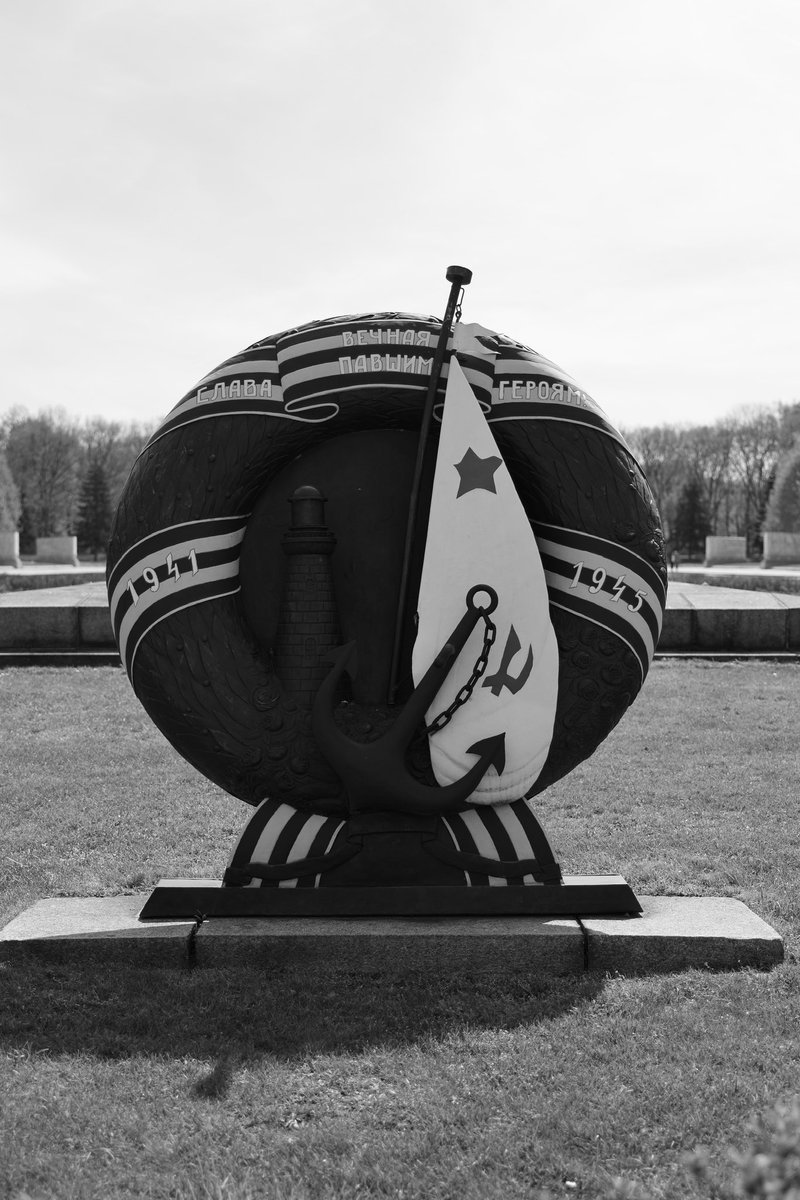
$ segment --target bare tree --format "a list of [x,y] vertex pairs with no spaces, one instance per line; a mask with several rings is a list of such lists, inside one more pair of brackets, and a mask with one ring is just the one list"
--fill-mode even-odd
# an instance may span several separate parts
[[734,417],[735,422],[732,449],[732,465],[734,476],[741,484],[743,508],[741,533],[747,538],[748,554],[761,553],[761,532],[771,489],[774,483],[777,462],[781,451],[781,424],[779,411],[776,407],[771,409],[761,408],[741,409]]
[[635,428],[624,433],[625,438],[645,474],[655,499],[662,520],[666,540],[670,542],[677,503],[681,488],[686,476],[686,471],[681,450],[682,431],[674,426],[662,425]]
[[702,491],[704,518],[711,534],[726,533],[730,496],[732,488],[732,457],[735,427],[731,420],[727,419],[711,425],[692,427],[685,430],[682,437],[684,459],[688,479],[699,483]]
[[793,446],[781,456],[776,472],[775,484],[770,496],[764,526],[765,530],[783,532],[800,532],[800,436]]
[[97,466],[102,468],[108,485],[110,504],[115,507],[136,458],[147,442],[153,431],[149,426],[136,423],[124,424],[95,417],[85,421],[79,431],[82,453],[82,477],[86,478],[90,469]]
[[27,415],[8,424],[4,435],[6,455],[11,472],[19,492],[21,508],[21,532],[24,549],[31,550],[33,539],[39,536],[59,535],[71,532],[76,518],[79,481],[79,441],[75,427],[62,410],[49,410],[34,417]]

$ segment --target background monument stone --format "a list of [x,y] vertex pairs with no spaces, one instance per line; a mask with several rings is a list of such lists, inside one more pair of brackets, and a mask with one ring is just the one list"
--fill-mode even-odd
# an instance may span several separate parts
[[800,564],[800,532],[765,532],[763,536],[764,548],[762,567],[767,568],[782,565]]
[[0,565],[12,566],[18,569],[21,565],[21,561],[19,555],[19,536],[18,532],[0,531]]
[[704,565],[709,566],[720,564],[746,563],[746,538],[733,536],[706,536]]
[[36,561],[40,563],[56,564],[61,563],[78,566],[77,536],[36,537]]

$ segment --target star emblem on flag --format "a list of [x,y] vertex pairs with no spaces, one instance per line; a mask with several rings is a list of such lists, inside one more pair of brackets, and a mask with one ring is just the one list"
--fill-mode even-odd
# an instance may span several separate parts
[[453,465],[459,474],[459,487],[456,499],[473,490],[484,490],[496,494],[494,475],[497,470],[502,464],[502,458],[495,456],[490,456],[484,459],[480,458],[470,446],[460,462]]

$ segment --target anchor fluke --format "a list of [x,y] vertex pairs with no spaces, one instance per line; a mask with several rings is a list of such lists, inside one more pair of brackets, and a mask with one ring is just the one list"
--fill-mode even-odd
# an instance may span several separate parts
[[499,776],[504,771],[506,758],[505,749],[505,733],[501,733],[479,741],[468,748],[467,753],[479,755],[481,759],[481,763],[485,763],[487,768],[493,765]]

